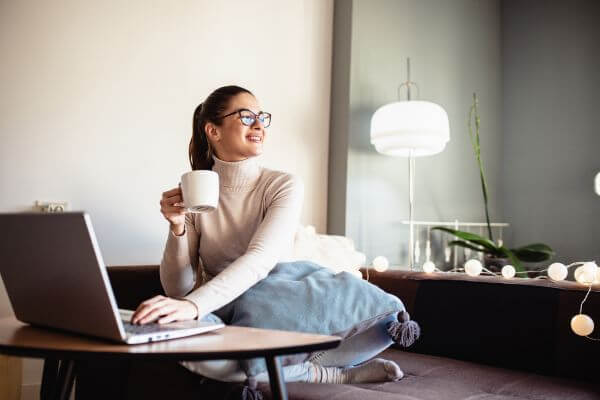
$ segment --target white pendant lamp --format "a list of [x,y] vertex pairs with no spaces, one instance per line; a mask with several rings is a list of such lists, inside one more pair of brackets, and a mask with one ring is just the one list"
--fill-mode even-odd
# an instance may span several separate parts
[[371,142],[379,153],[386,155],[409,157],[409,228],[410,232],[409,243],[409,269],[414,270],[414,236],[413,215],[414,157],[432,155],[442,152],[450,138],[448,115],[441,106],[431,102],[411,99],[411,86],[419,87],[410,80],[410,59],[407,59],[407,81],[401,84],[398,91],[405,86],[407,90],[407,100],[390,103],[383,106],[376,110],[371,119]]

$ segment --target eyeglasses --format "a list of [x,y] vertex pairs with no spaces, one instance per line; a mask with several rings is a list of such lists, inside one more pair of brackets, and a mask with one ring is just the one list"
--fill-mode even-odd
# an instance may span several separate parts
[[239,114],[239,117],[242,123],[247,126],[252,126],[255,122],[257,120],[266,128],[270,126],[271,120],[271,114],[266,112],[260,112],[256,114],[250,110],[246,109],[240,109],[218,118],[221,119],[231,116],[235,114]]

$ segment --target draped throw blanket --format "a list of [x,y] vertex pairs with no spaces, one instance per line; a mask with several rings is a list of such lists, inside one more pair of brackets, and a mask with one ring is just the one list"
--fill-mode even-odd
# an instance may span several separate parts
[[[406,347],[413,343],[420,334],[418,325],[409,319],[401,300],[374,285],[347,272],[335,274],[328,269],[309,261],[278,263],[269,275],[232,302],[213,313],[229,325],[295,331],[338,336],[345,339],[364,331],[382,319],[392,314],[398,314],[398,321],[390,324],[387,331],[395,341]],[[266,361],[261,358],[241,360],[241,365],[249,378],[266,371]],[[290,365],[306,361],[312,354],[303,353],[280,358],[282,365]]]

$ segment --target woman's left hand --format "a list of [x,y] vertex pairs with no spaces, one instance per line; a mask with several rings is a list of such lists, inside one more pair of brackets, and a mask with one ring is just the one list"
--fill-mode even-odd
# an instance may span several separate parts
[[195,319],[198,315],[198,311],[195,304],[188,300],[179,300],[159,295],[145,301],[140,304],[132,316],[131,324],[144,324],[156,321],[160,324],[170,323],[170,322]]

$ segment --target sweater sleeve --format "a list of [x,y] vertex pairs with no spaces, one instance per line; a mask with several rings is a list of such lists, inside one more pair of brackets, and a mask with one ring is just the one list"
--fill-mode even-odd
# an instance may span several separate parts
[[172,297],[182,297],[189,293],[195,285],[197,277],[197,271],[199,260],[199,254],[198,250],[199,242],[199,235],[194,226],[194,215],[189,213],[185,215],[185,231],[183,235],[177,236],[169,229],[168,237],[160,266],[160,280],[166,295]]
[[228,304],[268,275],[287,250],[291,249],[296,231],[300,221],[304,192],[304,187],[301,180],[290,174],[283,174],[272,183],[266,195],[268,204],[264,218],[252,238],[245,253],[238,258],[212,279],[184,297],[197,305],[199,318]]

